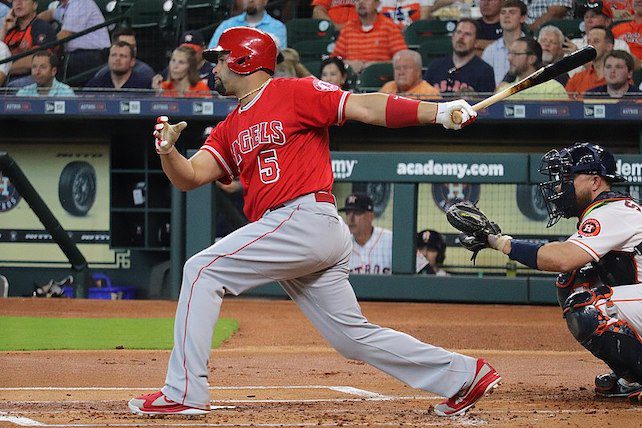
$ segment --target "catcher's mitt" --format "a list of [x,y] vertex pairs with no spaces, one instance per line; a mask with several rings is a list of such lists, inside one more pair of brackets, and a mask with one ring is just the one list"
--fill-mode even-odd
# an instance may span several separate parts
[[479,251],[485,248],[489,248],[488,237],[489,234],[501,234],[501,229],[497,224],[489,220],[483,212],[472,203],[468,202],[459,202],[454,204],[447,210],[446,215],[448,222],[455,228],[460,231],[459,240],[462,246],[473,252],[471,259],[474,263]]

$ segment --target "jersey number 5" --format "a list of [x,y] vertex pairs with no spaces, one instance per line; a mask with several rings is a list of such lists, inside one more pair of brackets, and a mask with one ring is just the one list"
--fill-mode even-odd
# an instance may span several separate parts
[[277,154],[275,149],[268,149],[260,152],[258,156],[258,161],[260,178],[263,183],[267,184],[277,182],[280,176],[280,170],[278,162]]

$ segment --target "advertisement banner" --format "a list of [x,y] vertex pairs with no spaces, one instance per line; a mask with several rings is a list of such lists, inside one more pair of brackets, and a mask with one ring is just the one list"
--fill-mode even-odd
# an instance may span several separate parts
[[[21,144],[3,144],[0,150],[5,151],[14,159],[64,229],[79,248],[90,264],[106,267],[115,265],[117,259],[116,252],[109,248],[109,234],[110,156],[108,144]],[[0,266],[61,266],[68,265],[66,258],[13,183],[4,175],[0,173]]]

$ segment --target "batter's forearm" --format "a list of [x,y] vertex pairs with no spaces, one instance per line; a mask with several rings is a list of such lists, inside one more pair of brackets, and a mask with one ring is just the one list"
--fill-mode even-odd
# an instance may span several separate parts
[[178,150],[173,150],[165,155],[158,155],[160,156],[162,168],[172,184],[182,191],[189,191],[199,186],[195,181],[195,171],[190,161],[180,154]]
[[[348,99],[346,107],[346,118],[349,120],[354,120],[369,124],[381,126],[387,126],[386,111],[389,95],[381,93],[372,93],[370,94],[352,94]],[[417,117],[412,119],[416,120],[420,124],[428,124],[435,123],[437,108],[437,104],[430,102],[420,102],[417,112]],[[392,106],[389,108],[396,108]]]

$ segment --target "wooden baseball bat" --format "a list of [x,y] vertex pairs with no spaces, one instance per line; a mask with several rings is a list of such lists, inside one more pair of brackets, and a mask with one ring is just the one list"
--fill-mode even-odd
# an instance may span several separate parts
[[[593,46],[587,44],[587,46],[563,58],[556,62],[540,68],[522,80],[483,100],[473,105],[473,109],[477,112],[516,93],[535,86],[555,78],[560,75],[583,65],[595,59],[597,53]],[[451,117],[454,123],[458,124],[462,123],[462,113],[458,110],[451,112]]]

